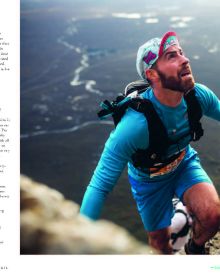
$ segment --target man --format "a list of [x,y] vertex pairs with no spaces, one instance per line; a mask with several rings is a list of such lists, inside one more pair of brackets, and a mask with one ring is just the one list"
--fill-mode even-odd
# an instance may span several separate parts
[[[211,180],[201,166],[197,153],[190,145],[189,124],[186,101],[183,97],[193,89],[197,100],[201,107],[202,114],[220,121],[220,102],[211,90],[203,85],[195,83],[188,58],[184,54],[180,46],[175,32],[168,32],[161,38],[155,38],[147,42],[138,49],[136,65],[138,73],[143,80],[147,80],[151,86],[142,94],[143,98],[151,101],[157,113],[164,125],[169,137],[173,142],[167,149],[166,154],[167,158],[174,159],[161,168],[141,168],[136,166],[133,161],[133,155],[139,150],[146,150],[149,145],[149,123],[143,114],[129,107],[125,114],[107,141],[100,160],[84,196],[80,212],[93,219],[98,218],[107,195],[113,188],[126,164],[128,163],[128,174],[133,196],[136,201],[138,210],[148,235],[149,244],[164,254],[172,254],[172,248],[170,242],[170,227],[173,210],[172,199],[175,195],[187,206],[188,210],[193,217],[193,225],[192,236],[185,248],[186,254],[205,254],[204,246],[205,242],[215,235],[219,228],[220,222],[220,203],[218,194]],[[162,145],[164,139],[160,139]]]

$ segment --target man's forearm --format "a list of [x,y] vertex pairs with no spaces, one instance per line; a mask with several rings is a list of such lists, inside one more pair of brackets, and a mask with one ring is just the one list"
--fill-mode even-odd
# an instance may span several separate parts
[[107,196],[108,192],[89,186],[86,191],[84,195],[84,196],[80,210],[80,213],[94,220],[98,219],[100,216],[105,200]]

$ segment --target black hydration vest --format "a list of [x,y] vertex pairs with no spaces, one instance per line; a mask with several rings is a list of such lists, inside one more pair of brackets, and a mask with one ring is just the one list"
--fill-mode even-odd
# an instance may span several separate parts
[[114,101],[110,102],[107,100],[101,103],[102,110],[98,112],[98,116],[102,119],[107,116],[112,115],[115,126],[117,126],[128,107],[130,107],[138,112],[143,113],[147,120],[149,133],[149,145],[147,149],[138,149],[132,156],[132,162],[135,167],[146,168],[155,168],[158,170],[170,163],[179,157],[181,153],[180,150],[175,154],[167,158],[166,154],[169,147],[175,144],[178,146],[179,141],[185,137],[190,136],[190,141],[197,141],[202,137],[204,132],[200,120],[202,116],[202,110],[200,104],[195,95],[195,89],[193,89],[184,96],[187,106],[188,117],[190,129],[190,132],[173,142],[169,137],[167,131],[163,123],[155,109],[153,103],[148,99],[142,98],[139,94],[145,91],[149,86],[148,82],[142,80],[129,83],[125,89],[125,93],[118,96]]

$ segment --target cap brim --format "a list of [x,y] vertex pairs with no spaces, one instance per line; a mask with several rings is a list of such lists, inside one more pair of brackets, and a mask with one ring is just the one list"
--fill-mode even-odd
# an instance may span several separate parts
[[165,33],[161,40],[160,46],[159,49],[158,56],[160,57],[162,56],[164,52],[164,48],[170,37],[175,37],[175,42],[172,44],[170,45],[173,45],[178,44],[178,40],[177,35],[174,31],[167,31],[169,32]]

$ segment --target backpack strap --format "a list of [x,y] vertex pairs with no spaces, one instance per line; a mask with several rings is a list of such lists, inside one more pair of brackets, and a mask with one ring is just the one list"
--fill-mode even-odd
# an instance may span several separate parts
[[111,115],[112,115],[115,127],[117,126],[128,107],[134,102],[138,100],[142,99],[138,94],[138,92],[137,91],[132,93],[127,96],[123,95],[124,94],[119,94],[115,100],[111,102],[110,102],[107,100],[106,100],[99,105],[103,108],[103,109],[98,112],[97,114],[100,119],[103,119]]
[[201,106],[196,96],[195,95],[195,89],[193,89],[183,96],[187,104],[187,109],[189,122],[191,139],[193,141],[197,141],[203,136],[204,132],[200,120],[202,116],[202,111]]
[[133,164],[137,167],[152,167],[156,163],[160,162],[164,156],[169,146],[169,140],[168,136],[167,131],[163,123],[155,109],[153,104],[150,100],[146,99],[142,99],[137,102],[132,104],[131,107],[137,111],[143,113],[148,122],[149,140],[149,145],[148,149],[144,150],[142,149],[138,149],[135,154],[132,155]]
[[[201,124],[200,120],[202,117],[202,111],[201,106],[195,94],[195,90],[194,88],[188,92],[184,95],[184,98],[186,102],[190,129],[191,140],[193,141],[197,141],[204,135],[204,131]],[[125,95],[127,95],[136,90],[137,90],[139,94],[143,92],[150,86],[148,82],[144,80],[138,80],[128,84],[125,89]]]
[[112,115],[115,127],[118,124],[125,112],[130,105],[135,100],[142,98],[138,95],[143,92],[150,86],[148,82],[144,80],[138,80],[128,84],[125,89],[125,93],[123,94],[120,93],[114,101],[110,102],[107,100],[104,101],[99,105],[103,108],[97,114],[100,119],[103,119],[111,115]]

